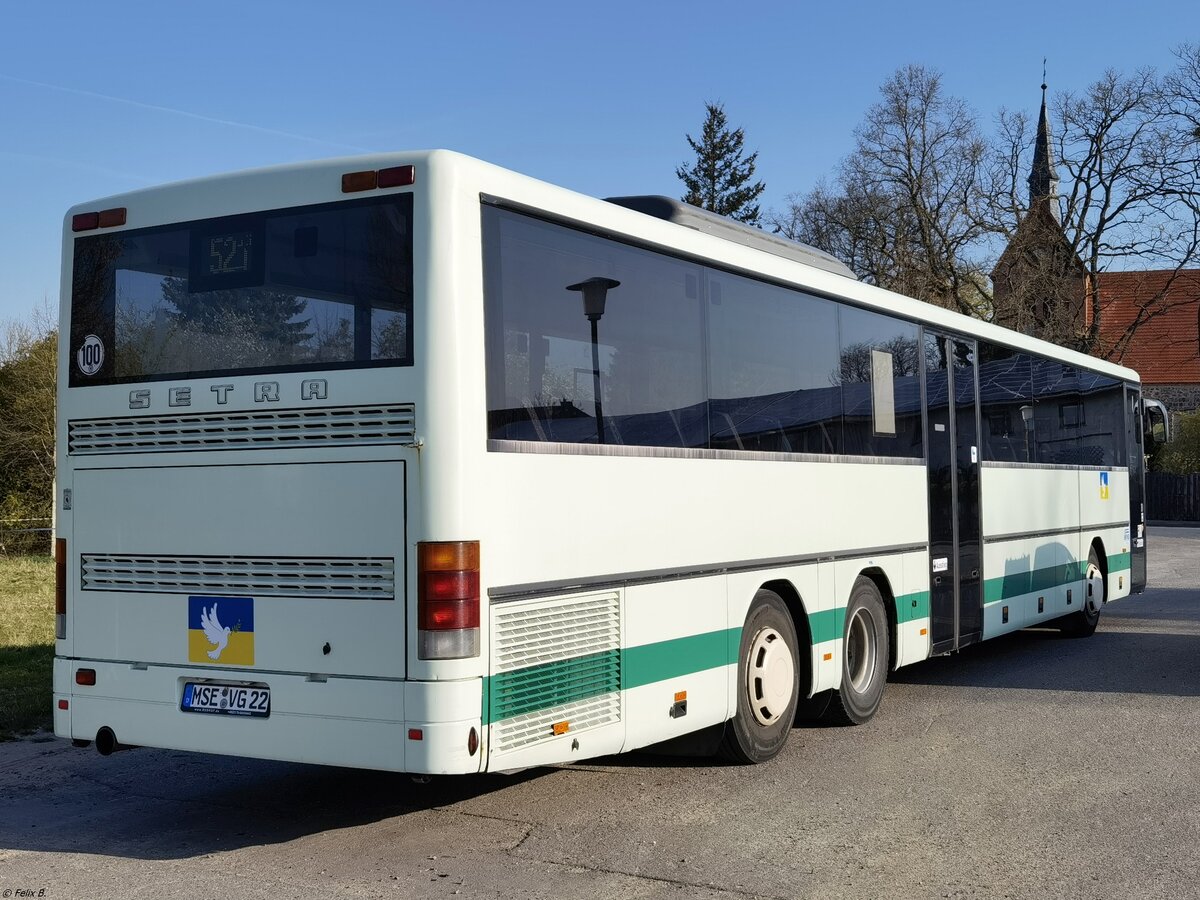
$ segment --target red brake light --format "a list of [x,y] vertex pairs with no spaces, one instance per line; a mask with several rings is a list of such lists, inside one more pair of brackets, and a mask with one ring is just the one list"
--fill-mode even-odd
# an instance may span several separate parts
[[358,172],[342,174],[341,184],[343,193],[355,192],[375,189],[377,185],[377,173],[373,171],[362,171]]
[[418,545],[418,595],[417,614],[419,659],[448,659],[473,657],[479,655],[480,596],[479,543],[471,541],[423,542]]
[[415,167],[411,165],[386,168],[378,171],[378,188],[385,188],[406,186],[414,184],[415,178]]
[[98,225],[103,228],[110,227],[122,226],[126,224],[127,214],[127,209],[123,207],[104,210],[98,213]]
[[98,228],[100,224],[100,212],[88,212],[74,215],[72,221],[72,231],[77,232]]
[[55,542],[55,617],[56,639],[65,639],[66,602],[67,580],[66,572],[67,564],[67,543],[65,539],[59,537]]
[[77,669],[75,678],[76,684],[86,686],[94,686],[96,683],[96,673],[94,669]]

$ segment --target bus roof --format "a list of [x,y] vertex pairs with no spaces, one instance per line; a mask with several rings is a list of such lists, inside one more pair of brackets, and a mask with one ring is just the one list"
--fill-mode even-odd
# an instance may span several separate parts
[[[64,234],[70,240],[73,213],[148,201],[159,221],[164,221],[165,209],[186,198],[200,213],[177,217],[177,221],[249,211],[247,197],[259,198],[256,210],[307,204],[314,179],[336,174],[408,164],[474,175],[478,192],[578,223],[586,223],[680,254],[712,260],[715,265],[733,268],[928,325],[1034,353],[1133,382],[1140,380],[1136,372],[1126,367],[855,280],[853,272],[824,251],[761,233],[747,236],[751,228],[664,197],[613,197],[606,200],[582,194],[454,151],[424,150],[335,158],[238,171],[145,188],[72,206],[65,217]],[[434,179],[418,175],[418,186]],[[141,227],[132,219],[125,229]],[[338,194],[327,199],[359,196]]]

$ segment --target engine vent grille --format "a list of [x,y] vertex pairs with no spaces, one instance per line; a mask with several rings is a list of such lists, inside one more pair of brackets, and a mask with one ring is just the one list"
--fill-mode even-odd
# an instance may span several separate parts
[[492,746],[496,752],[512,751],[554,738],[553,724],[568,721],[570,734],[621,720],[620,598],[616,592],[563,600],[541,600],[499,605],[492,608],[493,675],[489,682],[490,715],[492,722]]
[[219,556],[203,557],[83,554],[82,559],[82,590],[107,591],[266,596],[280,597],[391,600],[395,598],[395,561],[389,558],[269,558]]
[[71,455],[208,450],[334,446],[366,444],[412,444],[415,439],[415,413],[413,403],[371,407],[335,407],[158,416],[70,420],[68,431],[68,448]]

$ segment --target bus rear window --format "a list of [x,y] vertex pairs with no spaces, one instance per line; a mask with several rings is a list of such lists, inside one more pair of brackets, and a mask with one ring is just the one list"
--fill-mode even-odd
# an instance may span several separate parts
[[70,386],[240,374],[412,364],[412,194],[399,195],[200,221],[143,230],[79,237],[75,242],[71,327]]

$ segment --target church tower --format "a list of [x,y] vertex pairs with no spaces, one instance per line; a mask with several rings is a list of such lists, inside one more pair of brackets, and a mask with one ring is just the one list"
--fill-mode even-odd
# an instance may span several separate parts
[[1047,83],[1041,83],[1042,97],[1032,168],[1027,180],[1029,187],[1030,211],[1040,205],[1046,206],[1054,221],[1061,226],[1061,213],[1058,194],[1059,180],[1057,172],[1047,109]]
[[993,271],[993,319],[998,324],[1069,347],[1078,345],[1086,317],[1084,311],[1088,280],[1086,270],[1063,231],[1058,176],[1047,104],[1047,84],[1043,80],[1041,104],[1031,169],[1027,179],[1029,190],[1029,205]]

